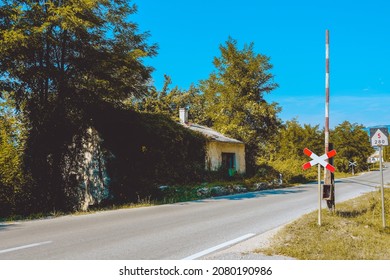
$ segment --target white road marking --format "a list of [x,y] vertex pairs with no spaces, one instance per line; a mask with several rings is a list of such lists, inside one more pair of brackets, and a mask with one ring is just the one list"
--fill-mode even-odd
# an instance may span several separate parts
[[193,260],[223,248],[234,244],[247,239],[256,235],[254,233],[250,233],[245,235],[244,235],[235,239],[228,241],[213,247],[202,251],[198,253],[194,254],[183,259],[181,260]]
[[22,246],[6,249],[4,250],[0,250],[0,254],[6,253],[19,250],[35,247],[47,244],[52,243],[52,241],[44,241],[46,242],[35,243]]

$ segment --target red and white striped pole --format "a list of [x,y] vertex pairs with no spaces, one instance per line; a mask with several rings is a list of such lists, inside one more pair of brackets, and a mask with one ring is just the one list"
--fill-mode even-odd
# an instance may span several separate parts
[[[325,46],[326,52],[326,64],[325,85],[325,93],[326,97],[325,104],[325,126],[324,130],[325,138],[325,153],[329,153],[329,103],[330,99],[329,80],[329,30],[326,30],[326,42]],[[326,169],[324,171],[324,184],[326,185],[330,185],[331,183],[331,176],[330,172]]]
[[325,85],[325,92],[326,96],[325,111],[325,153],[329,152],[329,98],[329,49],[329,30],[326,30],[326,66]]

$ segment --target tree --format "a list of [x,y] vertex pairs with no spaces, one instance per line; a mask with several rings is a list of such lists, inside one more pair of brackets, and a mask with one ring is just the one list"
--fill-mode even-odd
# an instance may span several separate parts
[[390,160],[390,146],[384,146],[383,149],[383,157],[384,161],[389,162]]
[[312,169],[307,171],[302,171],[302,164],[310,160],[303,152],[303,149],[307,147],[315,153],[319,155],[323,153],[323,131],[319,129],[319,125],[313,126],[306,124],[302,126],[294,119],[285,123],[268,147],[268,157],[264,158],[265,163],[269,165],[282,174],[283,178],[287,181],[292,182],[300,182],[309,179],[315,178],[316,174],[316,169]]
[[150,87],[148,94],[143,96],[142,98],[131,98],[127,103],[131,108],[135,108],[137,112],[153,113],[162,114],[173,117],[177,117],[175,113],[177,105],[174,101],[180,97],[184,93],[177,87],[169,91],[169,87],[172,82],[170,76],[164,74],[164,84],[162,90],[158,91],[154,86]]
[[33,194],[36,199],[35,204],[40,210],[63,209],[68,208],[65,204],[67,192],[73,186],[66,186],[64,175],[64,159],[76,134],[84,134],[94,117],[88,114],[88,107],[98,106],[101,101],[121,105],[123,101],[131,96],[141,97],[146,94],[152,69],[143,65],[142,58],[155,55],[156,47],[145,43],[148,34],[138,32],[137,25],[129,20],[129,16],[136,11],[136,7],[124,0],[30,1],[6,0],[0,7],[0,94],[7,92],[16,102],[18,109],[23,109],[28,121],[28,135],[25,158],[25,168],[34,178]]
[[256,159],[264,149],[269,139],[273,137],[281,123],[277,115],[281,110],[276,103],[268,104],[264,98],[264,93],[269,93],[278,86],[273,80],[273,75],[269,72],[272,68],[269,57],[254,52],[254,44],[245,45],[241,51],[238,47],[235,39],[229,38],[224,45],[219,47],[222,56],[214,58],[213,63],[216,69],[207,80],[201,81],[200,88],[204,95],[205,99],[205,115],[215,129],[225,134],[242,141],[246,144],[246,152],[247,170],[250,174],[254,172]]
[[287,122],[280,131],[276,139],[277,143],[277,147],[275,152],[276,158],[281,159],[285,159],[294,158],[303,160],[307,160],[307,156],[303,152],[304,148],[308,148],[317,154],[323,154],[323,131],[320,130],[318,125],[313,126],[306,124],[302,126],[294,119]]
[[24,143],[24,130],[20,116],[15,114],[13,110],[12,102],[5,95],[4,99],[0,99],[0,217],[5,217],[13,213],[17,206],[17,201],[16,196],[20,191],[25,179],[22,170],[22,154]]
[[367,160],[370,155],[375,151],[371,146],[367,132],[363,129],[364,127],[355,123],[353,124],[347,121],[345,121],[336,127],[331,133],[331,138],[334,145],[334,149],[337,151],[337,155],[334,160],[335,166],[338,171],[347,172],[349,171],[349,162],[352,161],[357,163],[357,170],[364,170],[368,169],[368,165]]
[[164,75],[165,81],[162,90],[158,91],[155,87],[151,87],[148,94],[141,98],[133,98],[126,104],[140,112],[163,114],[168,116],[175,121],[179,121],[179,108],[185,107],[189,108],[189,118],[191,122],[208,125],[210,121],[205,114],[205,99],[204,95],[200,93],[199,88],[193,85],[192,84],[188,90],[181,90],[176,85],[173,89],[169,89],[172,82],[171,78],[167,75]]

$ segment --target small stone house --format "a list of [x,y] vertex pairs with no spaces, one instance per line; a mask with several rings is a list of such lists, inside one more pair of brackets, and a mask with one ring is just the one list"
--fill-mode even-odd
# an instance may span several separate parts
[[245,144],[238,140],[226,136],[208,127],[188,122],[188,110],[185,108],[180,108],[179,115],[181,124],[189,129],[202,134],[207,138],[206,147],[206,169],[212,171],[216,171],[222,168],[226,168],[228,171],[230,176],[236,173],[244,174],[246,172],[245,153]]

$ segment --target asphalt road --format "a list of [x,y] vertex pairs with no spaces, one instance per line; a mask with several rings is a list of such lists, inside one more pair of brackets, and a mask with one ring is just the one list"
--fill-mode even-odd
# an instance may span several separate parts
[[[78,216],[70,216],[41,220],[0,224],[0,259],[16,260],[34,259],[45,260],[54,259],[89,260],[102,259],[155,260],[166,259],[175,260],[200,258],[215,251],[271,230],[290,222],[304,214],[317,209],[318,203],[317,183],[288,188],[262,191],[183,203],[133,209],[125,209]],[[380,185],[380,172],[369,172],[369,173],[346,179],[336,179],[336,207],[338,202],[346,200],[374,190]],[[390,182],[390,169],[384,169],[385,183]]]

